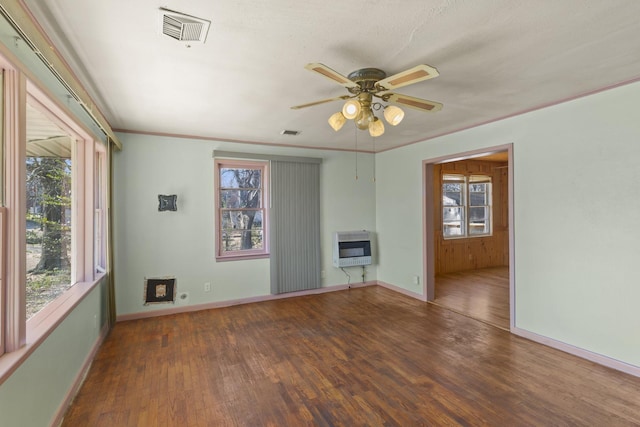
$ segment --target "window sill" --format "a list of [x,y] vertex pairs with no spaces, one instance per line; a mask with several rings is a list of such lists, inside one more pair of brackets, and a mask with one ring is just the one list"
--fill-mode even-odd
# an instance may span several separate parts
[[67,317],[73,310],[104,278],[106,274],[99,274],[93,282],[80,282],[71,287],[59,297],[47,305],[30,319],[26,323],[26,344],[19,349],[15,351],[3,354],[0,358],[0,385],[13,374],[46,339]]
[[261,259],[265,259],[270,257],[270,253],[255,253],[253,254],[246,254],[238,255],[240,254],[228,255],[220,255],[216,256],[216,262],[239,261],[246,260]]
[[480,235],[460,236],[443,237],[441,238],[445,241],[452,241],[469,239],[486,238],[493,237],[493,234],[484,234]]

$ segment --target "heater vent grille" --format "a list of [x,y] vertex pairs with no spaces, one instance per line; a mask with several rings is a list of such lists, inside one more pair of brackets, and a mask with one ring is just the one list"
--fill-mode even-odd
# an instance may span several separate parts
[[161,9],[161,17],[162,33],[179,41],[196,42],[205,42],[210,25],[210,21],[183,14],[165,9]]

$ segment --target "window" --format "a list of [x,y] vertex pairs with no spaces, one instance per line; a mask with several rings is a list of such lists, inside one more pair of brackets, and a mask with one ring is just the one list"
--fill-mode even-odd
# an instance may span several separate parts
[[[104,149],[84,127],[78,124],[54,101],[20,72],[12,68],[4,68],[0,85],[0,111],[5,111],[0,116],[0,155],[4,161],[0,162],[0,258],[4,263],[0,269],[0,352],[14,352],[23,346],[40,342],[75,305],[85,295],[96,285],[97,276],[92,264],[97,255],[94,240],[98,234],[93,217],[94,208],[105,204],[106,170],[104,156],[101,162],[95,161],[97,153],[104,153]],[[0,56],[0,66],[5,67],[7,62]],[[0,374],[5,375],[9,371],[3,370]]]
[[491,235],[491,177],[484,175],[464,175],[444,174],[442,182],[442,230],[444,238],[453,238],[483,236]]
[[247,161],[216,160],[216,171],[217,247],[217,258],[222,260],[227,259],[242,259],[268,256],[268,252],[266,236],[267,224],[266,193],[267,189],[267,162]]
[[491,179],[489,176],[477,175],[471,175],[468,180],[468,192],[469,196],[468,201],[468,233],[470,236],[477,235],[487,235],[491,234],[491,196],[490,192],[491,186]]
[[75,224],[72,204],[74,183],[75,147],[75,139],[50,120],[40,108],[31,101],[27,103],[26,190],[26,290],[27,320],[69,288],[73,283],[71,275],[72,265],[75,261],[71,255]]

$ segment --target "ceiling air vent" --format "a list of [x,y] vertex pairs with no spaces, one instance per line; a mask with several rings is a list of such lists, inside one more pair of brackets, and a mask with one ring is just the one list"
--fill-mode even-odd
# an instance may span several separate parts
[[166,9],[160,9],[162,33],[179,41],[194,42],[204,43],[210,26],[210,21]]
[[300,131],[292,130],[282,130],[281,133],[281,135],[288,135],[295,136],[300,134],[301,133]]

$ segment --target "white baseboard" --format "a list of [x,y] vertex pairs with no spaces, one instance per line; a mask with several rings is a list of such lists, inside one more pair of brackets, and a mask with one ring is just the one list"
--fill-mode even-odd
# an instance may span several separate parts
[[118,315],[117,322],[163,316],[173,314],[191,312],[210,309],[228,307],[238,305],[260,302],[289,298],[307,295],[319,294],[344,290],[354,288],[377,285],[377,281],[369,281],[349,284],[336,285],[309,290],[279,294],[267,295],[215,302],[199,304],[172,307],[172,308]]
[[426,295],[408,290],[404,288],[381,281],[377,281],[377,284],[388,289],[402,294],[419,300],[425,302],[426,302]]
[[633,365],[596,353],[559,341],[522,329],[515,327],[510,330],[514,334],[530,340],[565,352],[593,362],[640,378],[640,367]]

